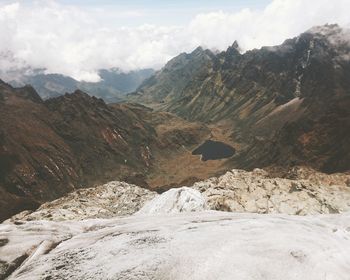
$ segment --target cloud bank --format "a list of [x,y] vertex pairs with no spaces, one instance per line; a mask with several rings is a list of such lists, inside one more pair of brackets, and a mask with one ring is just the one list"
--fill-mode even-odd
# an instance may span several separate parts
[[[12,2],[5,4],[0,4],[0,69],[3,73],[25,67],[39,68],[46,69],[46,73],[59,73],[71,76],[79,80],[98,81],[99,77],[97,73],[97,69],[117,67],[124,71],[146,68],[152,68],[159,69],[171,58],[182,52],[188,52],[200,45],[211,49],[224,50],[236,39],[239,43],[243,51],[267,45],[274,45],[279,44],[287,38],[295,36],[313,26],[328,23],[337,23],[344,26],[349,24],[350,0],[273,0],[265,9],[261,10],[244,9],[238,12],[232,13],[221,11],[197,15],[187,24],[183,26],[167,26],[143,25],[136,27],[113,27],[105,24],[99,20],[101,10],[98,15],[94,10],[82,9],[78,7],[62,5],[54,1],[39,1],[29,4],[22,2]],[[125,16],[124,10],[119,16]],[[114,12],[118,17],[118,10]],[[132,12],[129,13],[132,21]]]

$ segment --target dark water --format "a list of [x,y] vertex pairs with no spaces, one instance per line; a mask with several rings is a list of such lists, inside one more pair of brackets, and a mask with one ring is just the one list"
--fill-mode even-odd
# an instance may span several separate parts
[[235,149],[229,145],[222,142],[209,140],[206,140],[206,141],[192,152],[193,155],[202,155],[202,159],[203,161],[210,160],[214,160],[226,158],[233,156],[235,152]]

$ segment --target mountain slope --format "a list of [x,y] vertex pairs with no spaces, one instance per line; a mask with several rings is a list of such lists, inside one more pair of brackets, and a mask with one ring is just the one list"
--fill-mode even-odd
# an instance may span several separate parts
[[[159,93],[163,94],[164,108],[184,117],[201,121],[220,120],[227,118],[241,120],[252,115],[255,119],[259,119],[259,111],[273,111],[276,107],[295,98],[316,97],[321,98],[333,96],[334,90],[341,90],[344,95],[350,82],[347,78],[349,69],[346,57],[349,53],[349,45],[347,41],[334,42],[335,38],[343,36],[343,30],[336,25],[331,25],[312,29],[293,39],[286,40],[281,46],[267,47],[239,54],[237,41],[225,52],[215,55],[205,55],[211,51],[199,48],[189,55],[182,54],[172,60],[157,74],[144,82],[135,94],[141,103],[147,103],[150,98],[152,102],[158,99]],[[188,65],[200,65],[200,71],[187,71]],[[171,83],[166,77],[172,77]],[[184,61],[183,56],[189,59]],[[175,62],[176,68],[172,67]]]
[[[202,70],[192,72],[191,76],[182,77],[181,72],[187,73],[187,64],[198,64],[198,58],[188,55],[192,60],[177,66],[176,71],[172,71],[171,64],[166,66],[158,73],[146,81],[131,98],[145,104],[174,113],[186,119],[200,121],[213,124],[224,123],[231,132],[231,138],[244,148],[238,152],[233,165],[237,167],[253,168],[257,166],[307,164],[328,172],[350,170],[349,138],[350,124],[350,86],[350,71],[348,31],[336,25],[327,25],[316,27],[295,38],[286,40],[281,46],[265,47],[241,54],[236,42],[226,51],[210,57],[207,63],[201,63]],[[152,93],[158,98],[159,92],[165,93],[160,102],[149,97]],[[172,76],[172,82],[160,77]],[[182,84],[180,90],[172,84]],[[181,56],[172,60],[181,62]]]
[[[43,202],[59,197],[68,192],[80,187],[117,179],[124,180],[148,187],[147,179],[148,171],[157,172],[152,165],[159,160],[167,157],[171,154],[175,156],[178,150],[198,144],[209,134],[209,130],[203,125],[188,123],[172,115],[154,114],[151,110],[141,106],[122,104],[107,105],[103,100],[92,97],[80,91],[43,101],[32,87],[27,87],[16,89],[0,81],[0,193],[0,220],[23,209],[33,209]],[[165,131],[156,127],[163,127],[169,122]],[[189,128],[179,132],[179,126]],[[189,175],[183,174],[183,180]]]
[[190,54],[183,53],[169,61],[162,70],[143,82],[137,90],[136,92],[129,95],[130,100],[135,100],[142,103],[152,104],[157,105],[169,102],[176,99],[179,94],[185,91],[188,84],[191,83],[199,85],[203,79],[209,74],[208,69],[212,68],[213,60],[215,57],[213,53],[208,50],[204,50],[200,47],[199,47]]

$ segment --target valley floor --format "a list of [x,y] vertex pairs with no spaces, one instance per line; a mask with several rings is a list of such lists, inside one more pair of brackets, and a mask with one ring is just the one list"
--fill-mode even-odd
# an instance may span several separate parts
[[[159,191],[167,190],[172,187],[178,187],[192,184],[200,180],[203,180],[215,176],[221,175],[235,166],[230,158],[215,160],[202,161],[200,155],[192,155],[192,151],[200,145],[200,143],[196,145],[179,148],[173,154],[166,156],[162,155],[156,156],[158,160],[154,164],[154,165],[147,175],[146,180],[151,189]],[[239,152],[242,146],[230,137],[232,132],[229,124],[224,124],[208,125],[208,134],[203,134],[202,143],[209,139],[222,142],[232,146]]]

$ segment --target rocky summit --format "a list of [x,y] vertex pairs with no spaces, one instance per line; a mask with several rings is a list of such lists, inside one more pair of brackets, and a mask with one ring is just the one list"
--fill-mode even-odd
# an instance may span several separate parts
[[309,177],[300,175],[296,176],[291,174],[302,174],[305,169],[296,167],[289,171],[284,178],[275,178],[266,171],[259,169],[255,169],[251,172],[247,172],[242,170],[232,170],[217,178],[211,178],[205,181],[195,183],[192,187],[198,190],[205,196],[210,209],[233,212],[270,213],[281,213],[295,215],[305,215],[322,213],[329,214],[340,213],[350,211],[350,175],[340,174],[336,174],[328,175],[306,169],[309,173]]
[[80,220],[98,218],[111,218],[117,216],[123,216],[133,214],[143,207],[145,203],[155,197],[157,193],[141,187],[118,181],[114,181],[100,186],[84,189],[80,189],[70,193],[63,197],[53,201],[42,204],[35,212],[27,210],[15,215],[9,220],[13,223],[18,223],[22,221],[43,220],[55,221],[72,220]]
[[98,218],[112,218],[116,216],[127,216],[135,213],[142,214],[173,213],[212,210],[232,212],[245,212],[265,214],[271,213],[276,214],[307,215],[344,213],[350,210],[350,175],[341,173],[328,175],[305,167],[296,167],[289,170],[281,177],[277,177],[272,173],[258,168],[251,172],[234,169],[221,176],[198,182],[187,187],[173,188],[161,194],[128,183],[115,181],[97,187],[76,190],[54,201],[45,203],[35,211],[24,211],[8,219],[5,223],[22,223],[28,221],[37,221],[44,220],[51,221],[80,220]]
[[[211,279],[216,276],[222,279],[232,279],[232,273],[244,279],[294,279],[298,278],[319,279],[327,275],[327,279],[346,279],[350,271],[350,263],[347,257],[350,237],[350,202],[349,175],[340,174],[328,175],[303,168],[292,169],[285,178],[278,178],[263,170],[246,171],[233,170],[220,177],[197,183],[190,187],[172,189],[160,195],[126,183],[112,182],[93,189],[79,190],[53,202],[44,204],[35,213],[23,212],[0,225],[0,278],[15,279],[183,279]],[[320,216],[316,213],[339,213]],[[227,212],[253,212],[249,213],[231,213]],[[293,216],[285,214],[298,214]]]

